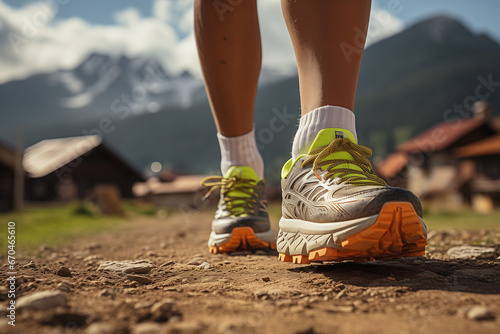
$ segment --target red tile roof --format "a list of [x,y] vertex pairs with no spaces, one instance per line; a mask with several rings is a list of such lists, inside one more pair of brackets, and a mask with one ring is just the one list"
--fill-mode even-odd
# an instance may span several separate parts
[[471,144],[459,148],[454,151],[455,157],[467,157],[480,156],[493,155],[500,154],[500,134],[495,135]]
[[439,151],[447,148],[464,136],[485,123],[485,120],[481,119],[462,119],[456,121],[440,123],[423,132],[415,137],[402,144],[397,147],[398,151],[409,153]]
[[408,161],[408,154],[404,152],[394,152],[389,155],[381,162],[377,168],[377,173],[383,178],[387,180],[394,177],[407,165]]

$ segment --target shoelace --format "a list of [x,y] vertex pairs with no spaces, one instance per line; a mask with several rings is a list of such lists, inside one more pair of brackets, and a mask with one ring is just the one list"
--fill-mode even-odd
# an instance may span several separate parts
[[[309,156],[302,164],[302,169],[313,161],[313,170],[321,169],[322,167],[327,166],[324,180],[333,179],[339,177],[339,182],[354,185],[369,185],[382,186],[386,185],[385,181],[373,172],[370,161],[368,159],[372,154],[372,150],[367,147],[353,143],[350,139],[337,138],[328,145],[321,146],[311,151]],[[330,154],[343,151],[352,155],[354,161],[345,159],[326,159]],[[359,167],[361,171],[356,169],[345,167],[337,167],[343,164],[350,164]]]
[[[255,180],[235,177],[235,176],[227,178],[219,176],[211,176],[201,180],[201,185],[211,188],[203,198],[204,199],[208,198],[216,189],[221,189],[221,193],[227,209],[231,215],[236,216],[251,215],[255,213],[253,207],[257,200],[258,195],[256,192],[256,184]],[[237,192],[245,194],[250,196],[237,196]]]

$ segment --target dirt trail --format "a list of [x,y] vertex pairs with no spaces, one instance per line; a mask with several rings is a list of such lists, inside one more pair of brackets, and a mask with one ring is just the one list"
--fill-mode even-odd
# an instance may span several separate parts
[[[51,289],[66,297],[57,307],[38,310],[27,307],[16,310],[16,328],[7,325],[7,301],[2,291],[0,333],[258,333],[450,333],[497,333],[500,326],[500,276],[499,243],[500,231],[464,232],[457,231],[431,232],[429,251],[425,257],[378,262],[310,265],[294,265],[277,261],[277,255],[262,252],[227,255],[212,255],[207,253],[206,240],[210,229],[211,211],[202,211],[187,215],[175,214],[165,219],[137,219],[137,224],[120,231],[82,240],[70,246],[51,249],[43,246],[37,256],[19,258],[18,298]],[[496,246],[496,254],[484,260],[449,260],[445,252],[451,247],[486,237],[486,233]],[[101,261],[146,260],[154,265],[148,273],[129,274],[98,270]],[[71,277],[59,276],[68,274],[61,266],[70,268]],[[2,266],[2,279],[6,279],[7,268]]]

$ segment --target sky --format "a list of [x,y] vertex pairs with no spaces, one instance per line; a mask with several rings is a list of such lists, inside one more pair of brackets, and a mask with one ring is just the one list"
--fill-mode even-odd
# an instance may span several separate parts
[[[196,75],[200,75],[200,71],[193,34],[193,0],[43,0],[39,1],[25,0],[0,0],[0,83],[27,77],[34,74],[76,67],[90,54],[95,52],[116,55],[124,54],[130,57],[146,56],[158,59],[169,72],[176,73],[188,70]],[[373,0],[372,10],[367,44],[371,44],[390,36],[419,21],[431,16],[445,14],[459,19],[474,32],[487,33],[500,42],[500,21],[497,16],[500,11],[500,0],[470,0]],[[292,74],[296,72],[294,55],[281,12],[280,0],[257,0],[263,47],[263,66],[284,74]]]

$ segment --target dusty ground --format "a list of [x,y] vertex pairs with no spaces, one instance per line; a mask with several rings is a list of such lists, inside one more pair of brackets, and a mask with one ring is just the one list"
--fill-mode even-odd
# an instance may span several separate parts
[[[178,213],[164,219],[137,219],[137,223],[123,231],[105,234],[60,248],[41,247],[37,254],[18,258],[18,298],[38,291],[51,290],[61,291],[67,297],[67,306],[41,310],[17,309],[15,329],[7,325],[5,289],[2,293],[0,332],[25,333],[304,333],[498,333],[500,326],[500,275],[499,244],[500,230],[471,232],[457,231],[432,232],[426,257],[379,262],[296,265],[278,262],[276,254],[259,253],[255,254],[209,255],[205,244],[210,228],[210,213],[205,211],[185,215]],[[140,275],[153,280],[148,285],[128,280],[125,275],[96,270],[103,260],[148,260],[155,266],[149,273]],[[497,254],[489,260],[449,260],[446,255],[447,248],[481,239],[496,247]],[[486,306],[492,313],[487,320],[471,320],[466,315],[471,306]],[[70,268],[71,278],[55,274],[62,265]],[[154,308],[155,303],[167,301],[162,313]],[[207,261],[211,268],[201,269],[196,266]],[[2,281],[6,278],[7,266],[2,266]]]

